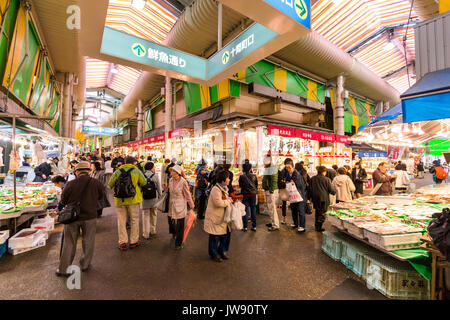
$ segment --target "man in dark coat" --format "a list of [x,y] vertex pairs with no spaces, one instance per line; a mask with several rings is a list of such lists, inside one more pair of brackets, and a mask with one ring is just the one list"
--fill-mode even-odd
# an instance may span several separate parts
[[67,269],[73,262],[75,256],[78,238],[80,235],[80,228],[83,244],[83,253],[80,260],[80,264],[82,271],[86,271],[90,268],[90,264],[93,256],[96,230],[97,208],[98,201],[102,199],[105,192],[103,184],[96,179],[90,178],[89,174],[91,170],[89,162],[80,162],[75,168],[76,179],[67,183],[61,195],[61,202],[62,206],[73,205],[80,201],[80,210],[79,219],[71,223],[64,225],[64,241],[58,270],[56,272],[56,276],[69,276]]
[[331,180],[327,176],[327,168],[321,165],[318,169],[318,174],[311,178],[311,184],[310,188],[311,192],[311,199],[314,206],[315,212],[315,227],[316,231],[321,232],[325,230],[322,227],[322,226],[326,219],[326,213],[330,204],[330,194],[335,195],[337,190],[331,185]]
[[392,195],[392,186],[391,182],[396,179],[396,175],[389,176],[387,173],[388,166],[386,162],[381,162],[378,166],[378,168],[374,171],[372,175],[374,188],[376,188],[378,184],[382,184],[381,185],[375,194],[378,195]]
[[45,182],[49,180],[50,175],[52,175],[52,171],[51,166],[48,162],[44,162],[34,169],[35,175],[33,182]]

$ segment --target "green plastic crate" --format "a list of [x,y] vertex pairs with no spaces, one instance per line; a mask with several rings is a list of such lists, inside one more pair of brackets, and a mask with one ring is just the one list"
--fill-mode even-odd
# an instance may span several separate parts
[[365,279],[368,287],[377,289],[379,291],[388,298],[406,300],[430,300],[430,282],[424,278],[412,267],[406,262],[399,261],[387,255],[373,255],[369,254],[365,256],[366,261],[365,272]]
[[329,256],[335,260],[340,260],[342,247],[341,246],[341,238],[336,235],[336,234],[325,231],[324,233],[323,231],[322,246],[322,250]]

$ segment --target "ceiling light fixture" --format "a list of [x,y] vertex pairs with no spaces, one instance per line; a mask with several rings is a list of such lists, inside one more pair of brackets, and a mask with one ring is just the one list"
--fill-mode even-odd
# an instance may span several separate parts
[[117,74],[118,72],[118,71],[114,66],[111,70],[112,75],[113,74]]
[[104,98],[103,100],[102,98],[101,103],[106,104],[107,102]]
[[137,9],[141,10],[144,9],[144,8],[146,4],[146,0],[132,0],[132,1],[131,5]]

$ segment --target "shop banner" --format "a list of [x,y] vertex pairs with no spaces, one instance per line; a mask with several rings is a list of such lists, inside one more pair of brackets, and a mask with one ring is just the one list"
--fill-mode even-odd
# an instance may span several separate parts
[[336,142],[340,143],[349,144],[351,143],[350,139],[351,138],[347,136],[335,135],[336,139]]
[[387,151],[389,160],[390,159],[394,159],[393,160],[399,159],[400,155],[400,151],[401,147],[397,146],[388,146],[388,151]]
[[182,136],[184,134],[190,134],[191,131],[192,133],[192,129],[184,128],[178,128],[178,129],[170,131],[169,134],[169,139],[170,139]]
[[148,143],[158,142],[160,141],[164,141],[165,139],[165,134],[158,134],[160,135],[153,136],[149,138],[148,137],[149,141]]
[[267,126],[268,130],[268,135],[272,135],[276,136],[287,137],[295,138],[296,136],[296,129],[272,125],[269,125]]
[[386,152],[373,152],[359,151],[358,156],[361,157],[378,158],[387,157],[388,155],[388,153]]
[[323,133],[319,132],[308,131],[299,129],[296,129],[296,137],[299,138],[303,139],[319,141],[334,142],[336,137],[332,134]]

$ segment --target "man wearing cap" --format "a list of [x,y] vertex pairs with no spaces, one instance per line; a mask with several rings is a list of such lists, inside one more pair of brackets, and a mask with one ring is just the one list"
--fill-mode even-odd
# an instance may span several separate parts
[[[119,249],[123,251],[129,248],[133,249],[143,244],[139,240],[139,214],[140,210],[139,205],[143,200],[143,199],[140,187],[146,185],[147,181],[142,171],[136,167],[137,161],[134,157],[128,156],[125,160],[125,164],[117,168],[117,169],[113,174],[108,184],[109,187],[114,190],[115,185],[121,175],[124,174],[130,173],[131,177],[132,189],[134,186],[135,194],[133,197],[121,198],[114,196],[114,199],[116,207],[118,224],[119,244]],[[131,226],[131,230],[129,240],[129,246],[128,244],[128,235],[126,225],[128,215],[130,216]]]
[[91,170],[89,162],[80,162],[75,167],[75,171],[76,179],[67,183],[62,192],[60,202],[62,206],[73,205],[80,201],[80,212],[78,221],[64,225],[64,241],[60,258],[59,268],[55,274],[59,276],[69,276],[67,269],[73,262],[75,256],[78,237],[81,229],[82,243],[83,253],[80,260],[80,264],[82,271],[88,271],[93,256],[95,239],[97,215],[97,202],[104,197],[104,187],[98,180],[90,178],[89,174]]
[[279,230],[279,220],[275,201],[277,197],[278,193],[278,170],[276,166],[272,162],[272,157],[268,154],[264,159],[264,174],[262,182],[262,186],[265,191],[265,193],[268,209],[269,214],[271,219],[271,223],[267,225],[269,227],[268,231],[275,231]]

